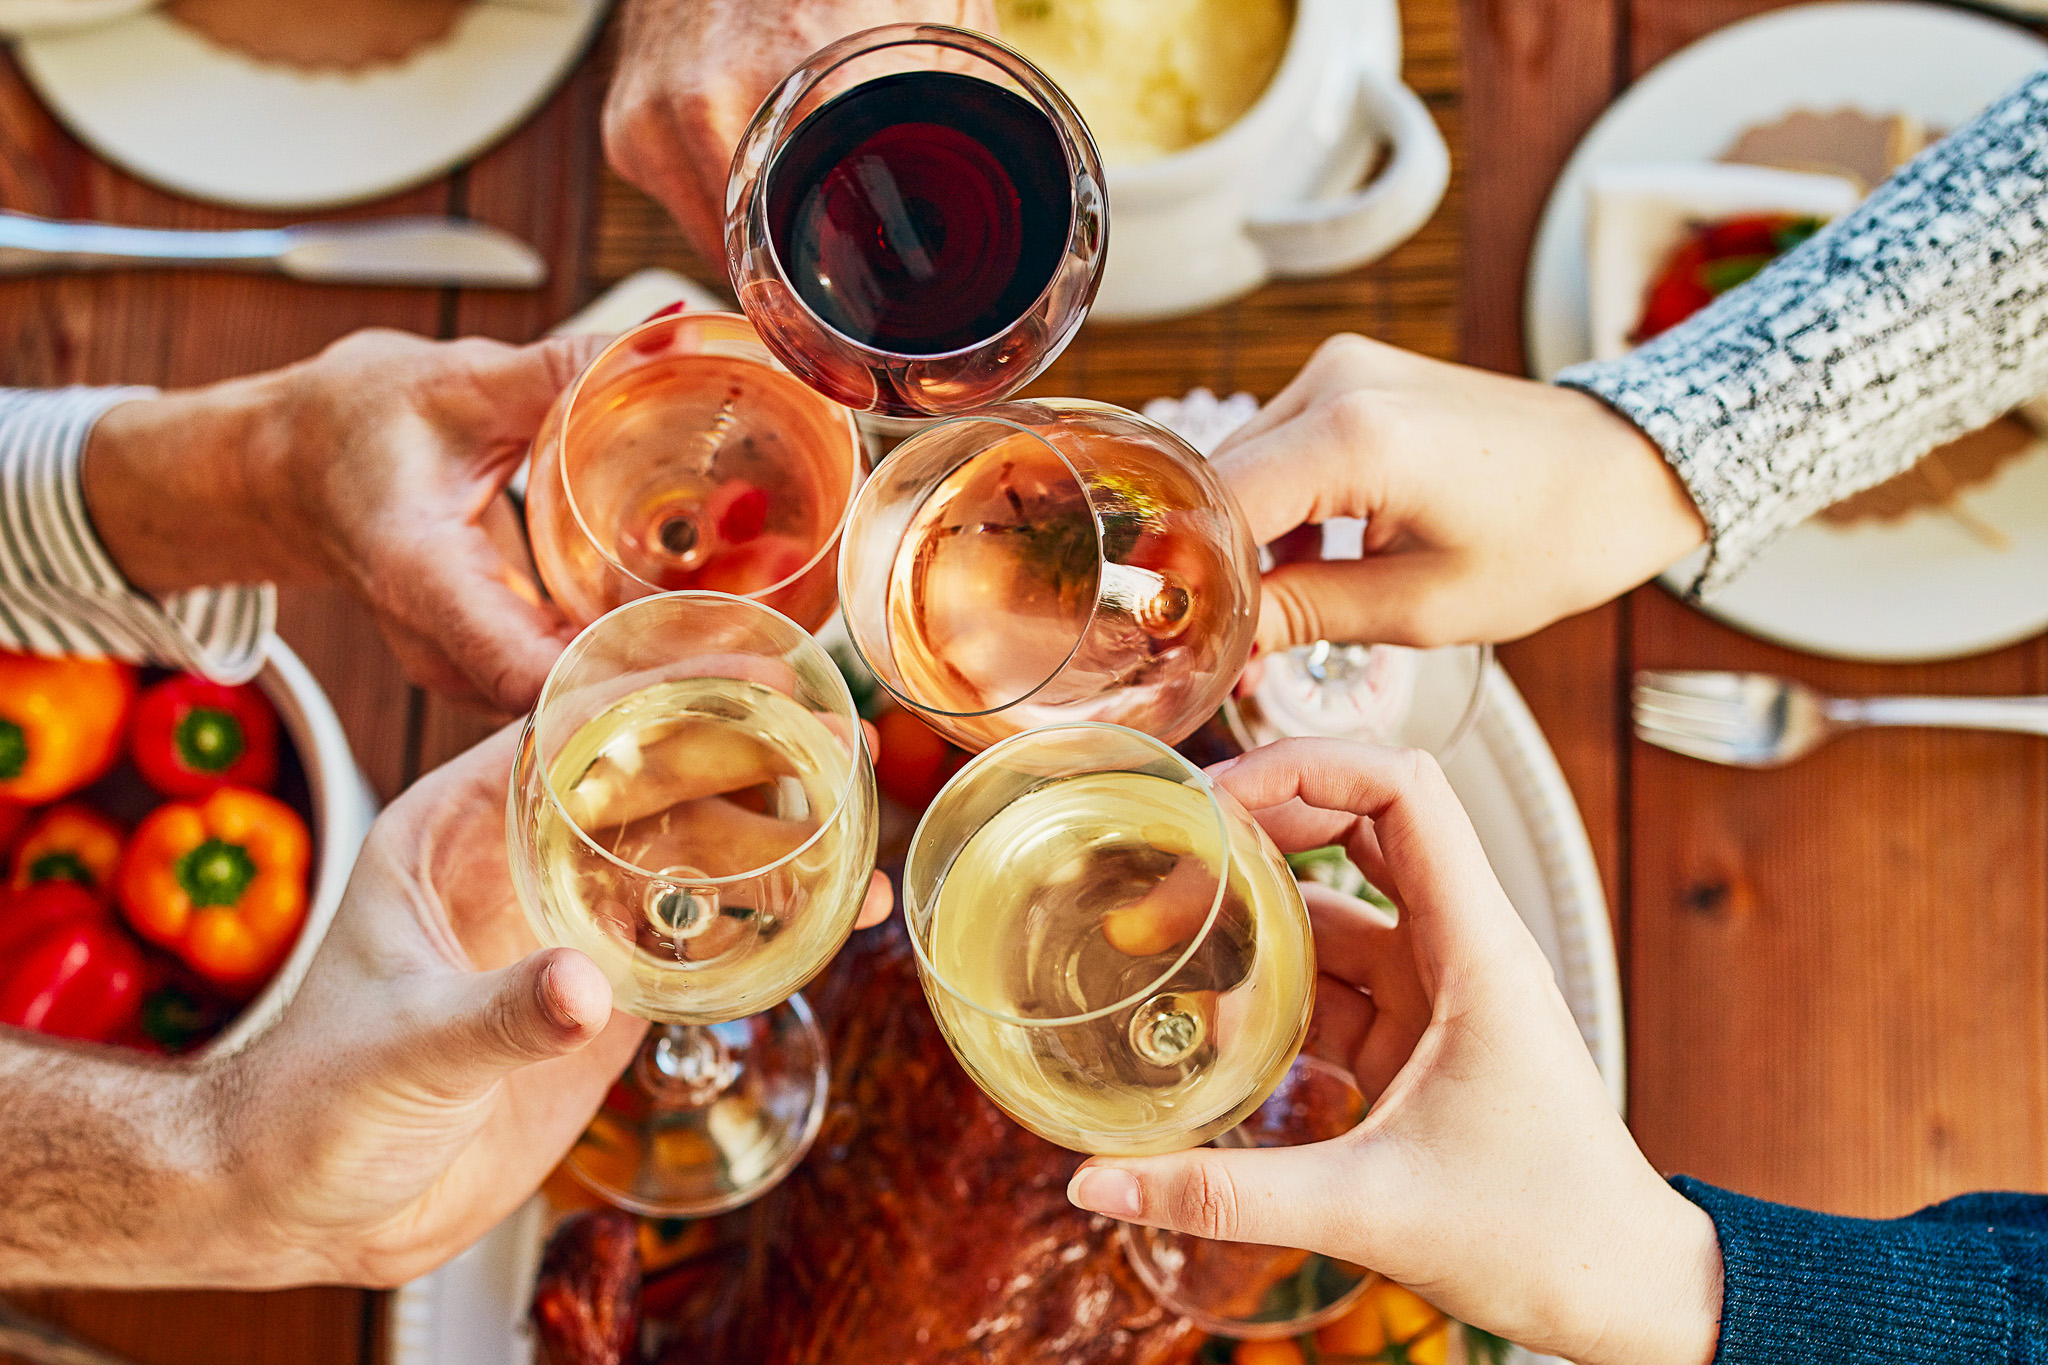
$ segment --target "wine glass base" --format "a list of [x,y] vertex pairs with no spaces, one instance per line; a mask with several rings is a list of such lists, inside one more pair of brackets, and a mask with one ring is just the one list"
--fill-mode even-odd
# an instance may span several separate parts
[[[1272,1340],[1298,1336],[1343,1316],[1378,1278],[1372,1271],[1316,1253],[1266,1245],[1228,1242],[1123,1223],[1118,1230],[1126,1260],[1160,1304],[1212,1334],[1243,1340]],[[1228,1148],[1298,1145],[1331,1139],[1362,1121],[1367,1106],[1349,1072],[1309,1054],[1298,1056],[1281,1084],[1253,1116],[1215,1141],[1214,1146]]]
[[568,1155],[567,1165],[579,1180],[606,1201],[640,1215],[659,1218],[703,1217],[747,1204],[783,1180],[805,1156],[823,1121],[829,1078],[825,1041],[800,994],[762,1014],[704,1027],[724,1045],[726,1085],[707,1103],[696,1105],[665,1098],[650,1087],[642,1057],[660,1042],[660,1024]]
[[1377,1278],[1372,1272],[1319,1254],[1271,1246],[1222,1242],[1149,1227],[1119,1224],[1118,1233],[1127,1261],[1160,1304],[1210,1334],[1241,1340],[1278,1340],[1312,1331],[1345,1314]]

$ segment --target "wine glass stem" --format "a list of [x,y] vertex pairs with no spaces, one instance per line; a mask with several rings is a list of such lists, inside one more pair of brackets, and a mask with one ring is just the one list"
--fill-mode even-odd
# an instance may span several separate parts
[[635,1060],[635,1075],[656,1106],[673,1110],[707,1107],[733,1083],[741,1069],[727,1046],[711,1028],[701,1025],[659,1024],[652,1027]]

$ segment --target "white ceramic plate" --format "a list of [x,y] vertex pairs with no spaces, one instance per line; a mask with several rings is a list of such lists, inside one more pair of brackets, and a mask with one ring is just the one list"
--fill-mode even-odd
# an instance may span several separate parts
[[[1496,874],[1557,971],[1561,987],[1617,1107],[1624,1096],[1624,1035],[1618,974],[1604,896],[1583,824],[1553,754],[1511,681],[1496,666],[1487,681],[1486,703],[1473,732],[1443,760],[1448,777],[1471,815]],[[391,1365],[530,1365],[535,1353],[524,1322],[546,1222],[545,1208],[536,1198],[443,1268],[400,1289],[392,1300],[389,1347]],[[1512,1359],[1527,1365],[1537,1358],[1518,1352]]]
[[163,188],[198,199],[271,210],[313,209],[382,197],[440,175],[506,135],[539,106],[580,56],[605,9],[605,0],[481,0],[468,8],[448,39],[420,50],[403,63],[347,74],[311,74],[280,66],[266,66],[216,46],[152,10],[84,29],[22,37],[13,45],[25,75],[61,121],[99,154]]
[[[1785,9],[1719,30],[1656,66],[1607,111],[1579,145],[1552,192],[1535,242],[1525,300],[1525,332],[1531,369],[1540,379],[1587,358],[1586,180],[1593,167],[1713,158],[1745,128],[1802,108],[1911,112],[1936,129],[1957,127],[2048,59],[2048,44],[2004,22],[1949,8],[1903,3],[1842,3]],[[1990,550],[1941,513],[1923,512],[1894,525],[1802,525],[1766,551],[1705,609],[1733,626],[1798,649],[1841,657],[1887,661],[1953,657],[2005,645],[2048,627],[2048,454],[2040,444],[1962,502],[2013,541],[2008,550]],[[1683,591],[1697,567],[1689,562],[1665,575],[1667,586]]]

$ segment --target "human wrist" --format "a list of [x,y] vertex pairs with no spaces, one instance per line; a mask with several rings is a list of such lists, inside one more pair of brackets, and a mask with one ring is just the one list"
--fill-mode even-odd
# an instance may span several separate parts
[[1577,1343],[1566,1353],[1581,1365],[1711,1365],[1717,1354],[1723,1293],[1723,1266],[1717,1230],[1708,1213],[1660,1180],[1637,1213],[1622,1220],[1606,1255],[1605,1285],[1581,1287]]
[[107,410],[97,421],[82,453],[80,475],[85,507],[103,546],[128,581],[141,590],[159,594],[235,582],[286,581],[314,576],[305,538],[278,524],[292,503],[284,475],[291,444],[292,380],[288,371],[123,402]]
[[1594,393],[1568,386],[1553,388],[1559,402],[1570,410],[1570,420],[1565,427],[1593,465],[1595,485],[1606,492],[1602,508],[1616,513],[1607,529],[1646,578],[1705,544],[1710,531],[1686,484],[1658,445],[1632,421]]

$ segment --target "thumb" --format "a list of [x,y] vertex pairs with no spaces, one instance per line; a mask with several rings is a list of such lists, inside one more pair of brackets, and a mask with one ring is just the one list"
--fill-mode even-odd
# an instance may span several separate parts
[[555,398],[575,380],[587,364],[613,339],[609,336],[580,334],[552,337],[517,347],[488,342],[489,350],[478,347],[472,374],[479,387],[506,426],[524,439],[536,432]]
[[1285,563],[1263,577],[1257,642],[1261,655],[1323,640],[1430,647],[1455,641],[1458,623],[1447,613],[1445,587],[1452,567],[1443,554],[1425,549],[1367,555],[1364,559]]
[[1080,1208],[1128,1222],[1154,1226],[1211,1239],[1276,1245],[1345,1254],[1356,1237],[1342,1211],[1357,1195],[1347,1169],[1357,1165],[1358,1146],[1342,1139],[1300,1146],[1230,1150],[1203,1148],[1150,1158],[1089,1161],[1070,1181],[1068,1199]]
[[414,1052],[421,1060],[422,1079],[440,1093],[459,1098],[481,1093],[518,1068],[576,1052],[599,1036],[611,1017],[612,995],[609,983],[592,959],[570,948],[538,950],[521,961],[496,971],[453,973],[437,984],[441,1007],[438,1021],[427,1027]]

